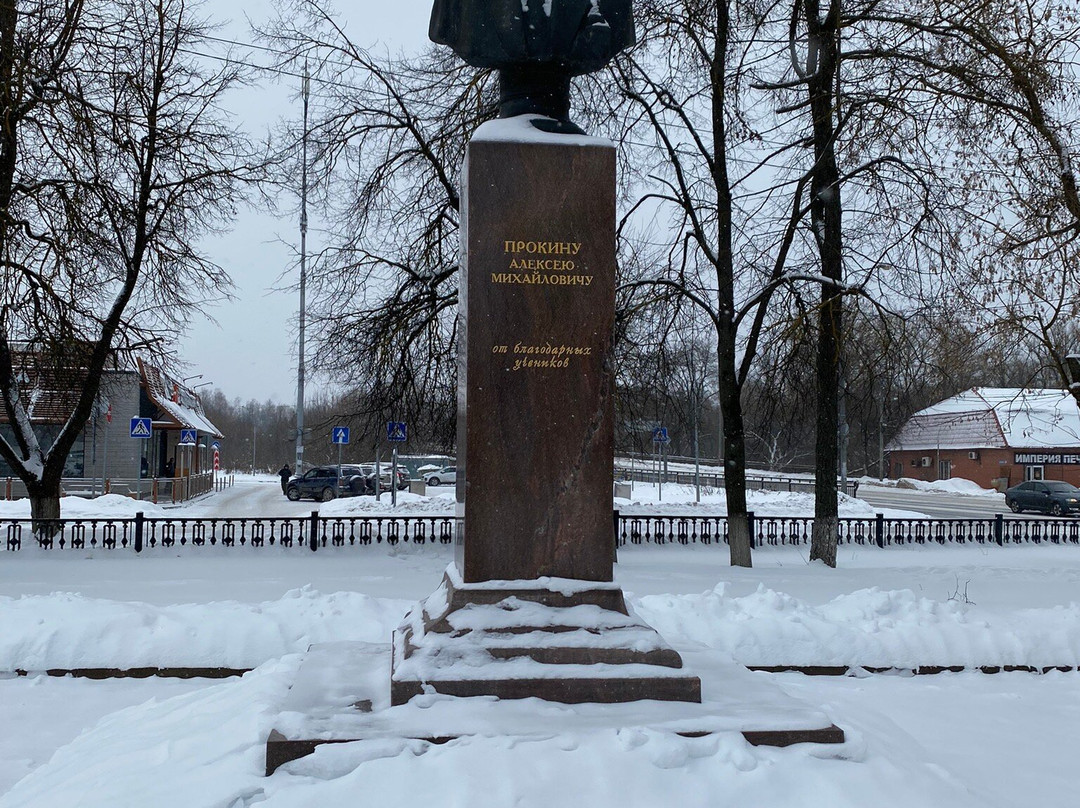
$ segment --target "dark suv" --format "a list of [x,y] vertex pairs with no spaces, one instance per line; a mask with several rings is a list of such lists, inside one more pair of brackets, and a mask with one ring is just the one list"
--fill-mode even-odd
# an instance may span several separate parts
[[338,475],[338,465],[314,467],[310,469],[301,476],[290,479],[286,488],[286,495],[290,501],[297,501],[306,497],[325,502],[333,499],[338,496],[346,496],[364,494],[367,487],[366,475],[361,467],[356,465],[342,465],[340,479]]
[[1028,481],[1008,489],[1005,496],[1007,505],[1015,514],[1026,510],[1037,510],[1059,516],[1080,511],[1080,489],[1064,481]]

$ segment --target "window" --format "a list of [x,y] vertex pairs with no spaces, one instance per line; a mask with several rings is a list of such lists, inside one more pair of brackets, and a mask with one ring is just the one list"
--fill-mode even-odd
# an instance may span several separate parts
[[951,460],[946,459],[938,461],[938,480],[946,480],[951,479]]
[[1044,466],[1040,465],[1030,465],[1025,467],[1025,480],[1032,481],[1040,481],[1044,479]]

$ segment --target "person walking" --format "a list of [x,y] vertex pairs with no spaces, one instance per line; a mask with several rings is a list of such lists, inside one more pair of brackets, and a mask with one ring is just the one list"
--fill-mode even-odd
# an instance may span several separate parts
[[286,463],[278,473],[281,481],[281,487],[283,495],[287,493],[287,484],[292,475],[289,465]]

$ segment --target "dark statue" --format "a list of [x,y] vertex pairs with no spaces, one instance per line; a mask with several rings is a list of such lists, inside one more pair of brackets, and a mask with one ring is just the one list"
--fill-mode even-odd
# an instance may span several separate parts
[[634,44],[635,36],[630,0],[435,0],[429,30],[431,41],[449,46],[471,66],[499,69],[500,89],[500,118],[530,113],[550,117],[560,122],[550,127],[552,131],[581,131],[568,121],[570,77],[600,70],[620,51]]

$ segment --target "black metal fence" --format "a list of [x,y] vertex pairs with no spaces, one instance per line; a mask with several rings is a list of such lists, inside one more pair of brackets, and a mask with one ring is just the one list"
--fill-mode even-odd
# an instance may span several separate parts
[[132,517],[40,520],[36,523],[29,519],[0,520],[0,536],[6,551],[17,551],[26,543],[45,549],[131,549],[139,553],[147,548],[200,547],[209,546],[261,548],[267,546],[295,547],[315,549],[330,546],[412,543],[450,544],[453,540],[454,518],[446,516],[377,517],[321,516],[314,510],[309,516],[287,517],[147,518],[141,512]]
[[[33,522],[28,519],[0,519],[0,547],[12,553],[28,546],[61,550],[103,549],[108,550],[212,546],[308,548],[408,544],[452,544],[456,520],[450,516],[321,516],[314,510],[309,515],[296,517],[147,518],[141,513],[132,517],[63,519]],[[841,545],[888,546],[939,544],[1080,544],[1080,520],[1055,518],[1040,519],[995,517],[981,519],[891,518],[877,517],[839,519],[838,540]],[[625,515],[614,511],[613,526],[617,545],[723,545],[728,543],[727,519],[723,516],[677,515]],[[808,545],[814,520],[810,517],[771,517],[749,515],[754,547]]]
[[[973,544],[1080,544],[1080,520],[1055,518],[1007,518],[1000,514],[990,518],[951,519],[947,518],[886,518],[880,514],[873,517],[838,519],[838,544],[876,546]],[[728,544],[727,517],[643,515],[623,515],[615,513],[616,537],[619,546],[638,544]],[[813,517],[772,517],[749,514],[750,531],[754,547],[810,544]]]

